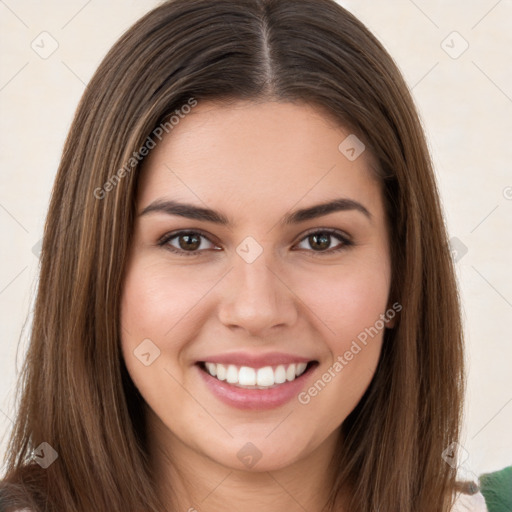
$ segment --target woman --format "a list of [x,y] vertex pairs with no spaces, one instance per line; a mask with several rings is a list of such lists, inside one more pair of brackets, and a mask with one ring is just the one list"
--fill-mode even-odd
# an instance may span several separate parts
[[414,104],[396,65],[374,36],[352,15],[331,0],[249,0],[239,1],[176,0],[165,2],[138,21],[112,48],[91,80],[79,106],[65,146],[50,205],[41,256],[41,274],[30,345],[22,377],[21,402],[9,450],[2,494],[4,508],[55,511],[262,510],[448,512],[457,498],[456,465],[464,386],[463,345],[456,283],[432,166]]

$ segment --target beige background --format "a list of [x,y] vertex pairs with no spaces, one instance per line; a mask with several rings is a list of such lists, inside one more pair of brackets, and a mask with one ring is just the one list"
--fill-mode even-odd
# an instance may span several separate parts
[[[512,394],[510,324],[512,317],[512,239],[512,94],[512,0],[480,0],[470,1],[413,0],[384,1],[346,0],[340,2],[363,21],[392,53],[411,88],[422,116],[434,158],[450,236],[457,238],[458,258],[457,266],[465,318],[469,380],[461,473],[476,474],[493,471],[512,464]],[[65,137],[74,111],[88,81],[105,53],[126,28],[159,2],[127,0],[89,0],[57,1],[1,0],[0,5],[1,49],[0,80],[1,133],[0,230],[2,234],[0,276],[0,315],[2,338],[0,346],[0,444],[0,454],[5,450],[5,437],[13,418],[16,369],[20,366],[26,345],[26,337],[20,337],[24,321],[30,322],[29,312],[37,282],[38,260],[36,255],[52,185]],[[43,54],[58,44],[50,56]]]

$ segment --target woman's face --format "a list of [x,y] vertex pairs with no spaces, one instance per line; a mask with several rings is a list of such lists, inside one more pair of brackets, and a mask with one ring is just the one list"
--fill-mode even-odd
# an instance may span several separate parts
[[[391,327],[388,298],[391,277],[388,233],[380,188],[370,169],[371,157],[356,138],[316,109],[305,104],[240,102],[228,107],[210,102],[199,102],[148,155],[140,178],[133,243],[126,270],[122,300],[122,351],[129,373],[148,406],[148,422],[153,436],[175,456],[179,453],[205,458],[231,468],[264,471],[281,468],[320,453],[332,453],[340,426],[365,393],[378,363],[385,327]],[[317,207],[338,200],[337,209]]]

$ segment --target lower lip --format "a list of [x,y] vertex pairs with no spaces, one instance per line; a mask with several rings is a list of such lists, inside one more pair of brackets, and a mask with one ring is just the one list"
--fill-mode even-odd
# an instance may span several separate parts
[[209,374],[198,365],[196,367],[204,381],[212,393],[223,402],[231,406],[241,409],[259,410],[275,408],[283,405],[296,397],[304,387],[307,380],[313,372],[318,363],[314,363],[301,375],[292,381],[288,381],[275,387],[266,389],[248,389],[229,384],[225,381],[221,381]]

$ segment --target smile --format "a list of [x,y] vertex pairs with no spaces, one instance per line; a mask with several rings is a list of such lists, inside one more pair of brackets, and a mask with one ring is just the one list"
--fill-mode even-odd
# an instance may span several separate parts
[[306,387],[308,382],[313,378],[319,365],[319,361],[312,358],[296,354],[278,352],[252,353],[246,351],[206,355],[194,364],[196,370],[200,379],[205,385],[207,390],[219,400],[232,407],[245,410],[260,410],[269,409],[281,406],[293,400]]
[[275,387],[287,382],[291,382],[305,373],[310,363],[301,362],[256,368],[248,366],[239,366],[232,364],[224,364],[209,362],[201,362],[200,367],[210,375],[220,381],[224,381],[229,384],[248,389],[267,389]]

